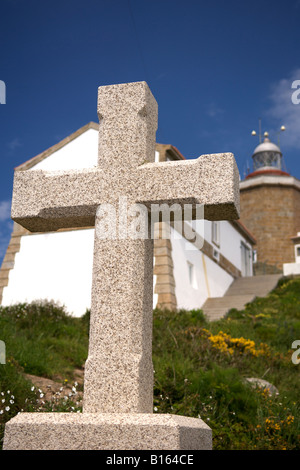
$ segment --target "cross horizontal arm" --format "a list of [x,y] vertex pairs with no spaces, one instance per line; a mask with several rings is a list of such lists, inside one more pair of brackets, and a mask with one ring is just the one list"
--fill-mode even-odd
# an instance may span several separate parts
[[239,175],[234,156],[230,153],[221,154],[203,155],[195,160],[175,162],[153,163],[147,163],[128,173],[123,171],[123,169],[103,172],[99,167],[90,169],[55,171],[32,170],[15,172],[12,205],[12,219],[30,231],[35,232],[55,231],[64,228],[94,226],[97,207],[104,202],[115,201],[121,196],[128,196],[132,202],[142,203],[150,210],[152,204],[178,204],[182,207],[186,204],[204,204],[204,218],[210,220],[227,220],[239,218]]
[[92,169],[62,171],[45,171],[41,170],[15,171],[14,180],[12,206],[11,216],[13,220],[32,232],[41,232],[54,231],[63,228],[94,226],[96,210],[99,204],[100,196],[104,182],[101,177],[102,171],[97,168]]
[[170,204],[177,203],[182,207],[186,204],[204,204],[204,218],[210,220],[227,220],[239,218],[239,174],[233,153],[223,153],[219,154],[203,155],[194,160],[157,163],[151,163],[140,166],[137,171],[136,193],[135,198],[137,202],[145,204],[150,210],[151,204],[157,204],[166,203]]

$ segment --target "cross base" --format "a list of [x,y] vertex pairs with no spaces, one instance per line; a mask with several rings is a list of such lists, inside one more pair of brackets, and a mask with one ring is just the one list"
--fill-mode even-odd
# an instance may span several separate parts
[[212,431],[201,419],[184,417],[179,415],[157,414],[98,413],[21,413],[6,423],[3,450],[10,450],[212,450]]

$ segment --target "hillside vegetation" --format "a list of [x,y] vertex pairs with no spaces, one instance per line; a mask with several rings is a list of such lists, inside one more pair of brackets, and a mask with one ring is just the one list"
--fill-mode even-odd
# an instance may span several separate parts
[[[242,311],[231,310],[225,319],[215,322],[208,323],[200,310],[174,312],[155,310],[153,332],[154,396],[154,413],[174,413],[202,419],[213,429],[213,449],[300,449],[300,433],[299,414],[300,364],[292,363],[292,343],[300,338],[300,278],[281,280],[275,290],[265,298],[258,298]],[[81,392],[83,384],[75,381],[74,371],[82,368],[87,356],[88,344],[89,311],[81,318],[72,318],[63,309],[48,303],[22,304],[7,308],[0,308],[0,339],[6,343],[6,364],[0,365],[0,438],[2,440],[5,422],[20,411],[57,411],[80,412],[82,408]],[[48,378],[60,383],[61,387],[50,398],[40,389],[30,381],[26,374]],[[268,389],[255,387],[248,382],[247,378],[264,378],[279,390],[271,395]]]

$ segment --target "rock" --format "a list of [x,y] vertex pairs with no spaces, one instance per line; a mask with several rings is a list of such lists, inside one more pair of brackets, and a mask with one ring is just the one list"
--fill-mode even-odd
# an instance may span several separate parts
[[265,380],[258,378],[246,378],[246,381],[250,383],[252,386],[261,388],[265,388],[269,390],[269,395],[279,394],[278,389],[273,385]]

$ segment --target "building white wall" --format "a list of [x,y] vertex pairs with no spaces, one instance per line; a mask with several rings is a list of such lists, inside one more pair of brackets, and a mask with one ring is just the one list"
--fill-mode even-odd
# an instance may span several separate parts
[[55,152],[50,156],[35,165],[31,170],[64,170],[73,169],[90,168],[97,165],[98,157],[98,131],[91,128]]
[[[225,221],[220,221],[220,248],[224,256],[235,266],[240,270],[242,270],[242,266],[241,245],[242,241],[251,251],[252,247],[245,237],[242,236],[229,222]],[[251,259],[251,268],[252,266],[252,257]]]
[[30,302],[36,300],[53,300],[61,305],[65,305],[68,312],[76,316],[81,316],[91,304],[92,265],[93,255],[94,229],[87,229],[45,234],[36,234],[21,237],[20,251],[16,254],[14,269],[10,270],[8,287],[4,287],[2,305],[10,305],[21,302]]
[[[64,305],[69,313],[75,316],[80,316],[84,314],[87,308],[91,307],[92,270],[93,264],[94,229],[85,229],[44,234],[35,234],[21,237],[20,251],[16,255],[14,268],[10,270],[8,286],[4,287],[2,305],[7,306],[22,302],[30,302],[38,300],[46,300],[53,301],[60,305]],[[158,295],[153,294],[153,307],[157,305]],[[156,276],[154,276],[153,282],[155,287]]]
[[[91,304],[92,267],[93,257],[94,229],[84,229],[71,231],[43,234],[24,235],[21,239],[20,251],[16,254],[14,269],[10,270],[8,287],[4,287],[2,305],[11,305],[16,303],[47,299],[66,306],[67,311],[76,316],[81,316]],[[174,268],[175,290],[178,307],[187,309],[200,308],[208,297],[218,297],[223,295],[233,281],[233,277],[182,237],[178,238],[178,233],[171,229],[171,237]],[[224,231],[223,238],[227,234],[232,239],[223,239],[221,253],[227,252],[225,248],[237,234],[230,230]],[[191,284],[190,280],[188,263],[192,264],[195,278]],[[153,305],[156,306],[158,295],[153,294]],[[234,241],[238,248],[242,236]],[[206,227],[210,224],[205,221]],[[235,261],[238,265],[238,256]],[[153,282],[155,286],[155,275]]]
[[300,263],[284,263],[283,266],[283,272],[284,276],[295,275],[299,275],[300,273]]
[[[174,230],[171,228],[171,237],[174,268],[175,290],[178,308],[192,309],[195,308],[201,308],[207,298],[223,296],[230,285],[233,282],[234,278],[209,257],[197,249],[193,249],[192,244],[183,238],[174,235]],[[238,269],[242,270],[242,261],[241,244],[243,243],[252,251],[252,247],[244,236],[239,232],[227,221],[220,221],[220,232],[219,246],[214,245],[212,241],[212,222],[205,220],[193,222],[198,233],[204,234],[205,240],[209,243],[221,254],[226,258]],[[189,271],[189,264],[194,265],[195,278],[195,282],[191,282]],[[251,261],[251,272],[252,270],[252,259]]]
[[[193,248],[191,243],[182,238],[175,237],[173,228],[171,231],[172,255],[174,267],[175,290],[178,308],[190,309],[201,308],[205,301],[209,297],[218,297],[224,295],[234,278],[217,264],[199,250]],[[194,266],[195,278],[195,282],[190,283],[188,262]]]
[[[230,222],[226,221],[220,221],[220,240],[219,247],[215,245],[212,241],[212,222],[205,219],[204,224],[205,236],[205,240],[212,244],[216,250],[220,252],[226,258],[238,269],[241,270],[242,266],[241,245],[242,241],[250,250],[252,250],[252,246],[244,236],[240,234]],[[252,259],[251,261],[251,268],[252,266]]]

